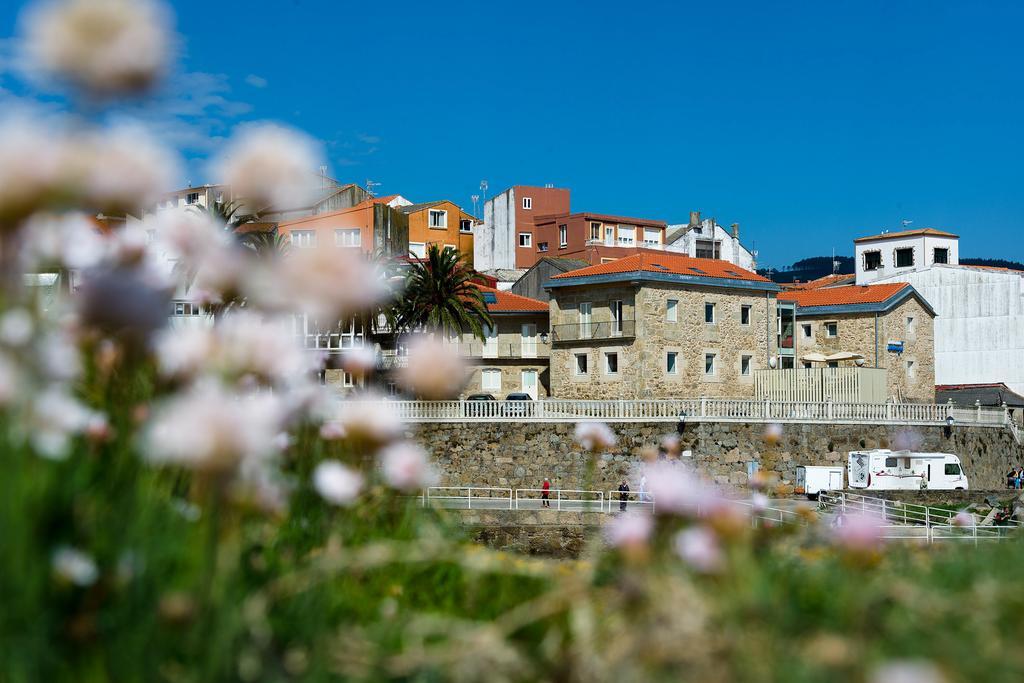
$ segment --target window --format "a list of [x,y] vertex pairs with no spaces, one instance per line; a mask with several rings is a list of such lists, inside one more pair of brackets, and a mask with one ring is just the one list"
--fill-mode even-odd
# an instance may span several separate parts
[[428,213],[428,224],[430,228],[437,229],[447,229],[447,210],[442,210],[430,209]]
[[696,240],[696,257],[698,258],[719,259],[721,255],[721,243],[713,240],[702,240]]
[[908,379],[913,379],[915,375],[915,371],[916,369],[915,365],[915,361],[911,360],[906,360],[906,373]]
[[705,353],[705,375],[712,375],[716,374],[716,354],[712,353]]
[[914,317],[910,316],[906,316],[906,331],[908,335],[914,333]]
[[583,354],[575,354],[575,375],[588,375],[588,360],[587,356],[584,352]]
[[838,326],[836,322],[830,322],[825,324],[826,330],[826,336],[832,338],[837,337],[837,328]]
[[537,354],[537,325],[534,323],[526,323],[521,325],[521,354],[523,358],[536,358]]
[[885,468],[894,468],[898,466],[898,459],[894,457],[890,457],[885,459]]
[[195,303],[184,301],[173,302],[173,316],[198,316],[202,313],[200,305]]
[[409,251],[414,257],[421,258],[425,258],[426,254],[426,244],[421,242],[409,242]]
[[197,204],[199,200],[199,195],[198,191],[193,193],[188,193],[186,197],[186,205],[192,205]]
[[812,368],[812,363],[807,361],[803,361],[801,366],[805,369],[809,369]]
[[906,248],[897,248],[895,251],[895,264],[897,268],[910,267],[914,265],[914,252],[913,248],[908,247]]
[[740,325],[749,326],[750,322],[751,306],[749,305],[741,305]]
[[606,226],[604,232],[605,236],[604,240],[606,246],[613,246],[615,242],[614,236],[615,234],[615,228],[612,226]]
[[293,230],[290,234],[290,243],[293,247],[304,248],[316,247],[316,232],[313,230]]
[[673,352],[667,352],[666,357],[666,374],[678,374],[678,367],[677,362],[678,356],[678,352],[671,351]]
[[523,197],[522,204],[522,208],[525,210],[532,210],[532,198],[528,197]]
[[871,271],[881,268],[882,264],[881,251],[869,251],[863,253],[864,263],[864,270]]
[[519,246],[524,248],[528,248],[532,246],[532,233],[519,233]]
[[540,242],[542,243],[538,243],[538,251],[543,252],[547,252],[548,250],[548,243],[546,242]]
[[713,303],[705,303],[704,310],[705,308],[705,322],[708,324],[713,324],[716,322],[715,317],[715,308],[717,306]]
[[830,361],[827,363],[827,367],[832,368],[838,368],[839,366],[838,361]]
[[468,219],[460,219],[460,233],[472,233],[472,221]]
[[338,247],[361,247],[361,230],[357,228],[353,229],[335,229],[335,245]]
[[958,476],[961,474],[960,465],[953,463],[945,463],[944,466],[944,474],[948,476]]
[[802,332],[804,338],[811,338],[812,334],[812,326],[809,324],[801,324]]
[[643,233],[643,242],[645,246],[657,245],[661,245],[661,237],[662,233],[660,229],[656,228],[644,228]]
[[595,240],[599,241],[601,238],[601,223],[596,222],[592,222],[590,226],[590,240]]
[[591,324],[592,304],[589,302],[581,302],[579,305],[579,337],[582,339],[589,339],[591,336]]
[[498,332],[496,328],[486,324],[485,323],[483,329],[485,341],[482,350],[482,356],[486,358],[496,358],[498,355]]
[[343,387],[352,387],[355,385],[354,378],[351,372],[344,371],[343,376]]
[[501,373],[500,369],[483,369],[481,372],[481,389],[485,391],[501,391]]
[[935,248],[933,251],[933,262],[937,264],[949,264],[949,259],[948,248]]
[[614,352],[607,352],[604,354],[605,364],[605,374],[613,375],[618,374],[618,354]]
[[636,237],[636,227],[619,225],[617,234],[618,238],[618,246],[634,246]]
[[750,376],[751,372],[752,355],[741,355],[741,361],[740,372],[741,376]]
[[666,303],[666,322],[677,322],[678,304],[678,300],[672,299],[668,299]]
[[567,225],[562,223],[559,227],[559,237],[560,247],[566,247],[568,243],[567,240]]
[[620,336],[623,332],[623,304],[622,300],[613,300],[610,305],[612,318],[612,336]]

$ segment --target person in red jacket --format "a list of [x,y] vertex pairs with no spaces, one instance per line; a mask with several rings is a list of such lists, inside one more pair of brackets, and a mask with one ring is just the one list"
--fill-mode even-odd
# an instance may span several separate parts
[[545,477],[542,487],[542,506],[550,509],[550,505],[549,494],[551,485],[549,479]]

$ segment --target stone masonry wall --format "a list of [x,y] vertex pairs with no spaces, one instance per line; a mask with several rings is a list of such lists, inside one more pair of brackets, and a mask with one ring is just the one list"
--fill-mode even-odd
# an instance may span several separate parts
[[[733,488],[746,485],[751,462],[761,470],[777,473],[784,484],[794,482],[797,465],[845,464],[849,450],[902,447],[923,451],[950,452],[960,456],[972,489],[1001,489],[1005,483],[1005,471],[1024,462],[1024,447],[1018,446],[1006,429],[954,426],[951,438],[946,438],[943,427],[918,427],[806,424],[784,424],[779,439],[765,439],[765,424],[704,423],[687,425],[682,437],[683,449],[692,451],[691,464],[716,482]],[[412,425],[411,434],[427,449],[441,474],[441,484],[535,488],[540,487],[544,477],[550,477],[555,488],[579,489],[585,486],[587,457],[573,441],[574,423],[437,423]],[[596,490],[613,490],[624,476],[633,484],[643,448],[656,446],[664,435],[675,432],[672,423],[612,423],[618,447],[597,457],[595,480],[588,484]]]

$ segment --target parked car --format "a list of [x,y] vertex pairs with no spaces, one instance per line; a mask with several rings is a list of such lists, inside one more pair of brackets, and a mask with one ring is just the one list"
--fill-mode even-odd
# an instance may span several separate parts
[[497,414],[493,406],[487,404],[491,402],[496,402],[496,398],[492,394],[486,393],[478,393],[467,396],[464,403],[464,415],[468,417],[492,417]]
[[532,397],[527,393],[519,392],[509,393],[505,398],[506,402],[503,407],[503,415],[513,417],[526,417],[533,416],[535,413]]

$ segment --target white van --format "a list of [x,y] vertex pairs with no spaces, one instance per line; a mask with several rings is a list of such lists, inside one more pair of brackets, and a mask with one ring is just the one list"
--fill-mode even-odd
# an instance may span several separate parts
[[849,452],[848,479],[850,488],[863,489],[888,490],[908,489],[913,490],[928,489],[949,490],[969,488],[967,478],[964,473],[959,459],[956,455],[939,453],[924,453],[905,451],[893,451],[885,449]]
[[843,489],[844,471],[843,466],[798,466],[796,470],[796,481],[795,492],[806,494],[809,499],[816,500],[820,491],[834,491]]

